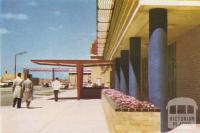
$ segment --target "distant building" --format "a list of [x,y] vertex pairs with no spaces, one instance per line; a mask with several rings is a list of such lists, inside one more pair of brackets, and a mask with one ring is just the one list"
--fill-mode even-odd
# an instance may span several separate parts
[[[74,90],[77,86],[77,73],[75,72],[69,72],[68,75],[69,76],[68,79],[69,84],[69,88],[74,88]],[[83,75],[83,86],[87,86],[89,79],[90,81],[91,76],[91,72],[84,72]]]

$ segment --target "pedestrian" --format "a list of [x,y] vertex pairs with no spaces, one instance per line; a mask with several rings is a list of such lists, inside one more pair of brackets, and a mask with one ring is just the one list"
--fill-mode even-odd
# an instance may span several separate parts
[[55,102],[59,101],[58,100],[58,94],[61,87],[61,84],[58,77],[56,77],[56,78],[52,83],[52,87],[54,92]]
[[18,73],[17,76],[18,77],[14,80],[12,89],[13,95],[13,106],[14,108],[17,102],[17,108],[21,108],[21,101],[23,94],[22,86],[23,80],[21,78],[21,73]]
[[30,106],[30,104],[33,98],[33,82],[30,80],[31,76],[29,73],[27,76],[27,79],[23,82],[22,86],[24,91],[24,99],[26,102],[26,107],[29,108]]

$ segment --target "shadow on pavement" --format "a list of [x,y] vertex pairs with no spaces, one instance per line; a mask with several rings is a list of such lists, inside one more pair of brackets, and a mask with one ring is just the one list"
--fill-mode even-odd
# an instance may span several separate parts
[[27,109],[25,108],[29,109],[33,109],[44,108],[42,107],[28,107],[30,108],[25,107],[21,107],[21,108],[14,107],[14,108],[19,109]]
[[42,108],[44,107],[30,107],[27,109],[35,109]]
[[[59,97],[58,100],[72,100],[77,99],[77,97]],[[54,100],[56,98],[48,98],[50,99],[46,99],[49,100]]]

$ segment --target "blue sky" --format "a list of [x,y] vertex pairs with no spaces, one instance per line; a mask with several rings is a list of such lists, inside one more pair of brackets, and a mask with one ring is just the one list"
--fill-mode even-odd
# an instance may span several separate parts
[[1,72],[4,73],[6,69],[10,73],[12,73],[14,69],[14,55],[19,52],[24,51],[28,53],[17,57],[17,63],[18,71],[20,71],[25,67],[42,67],[42,66],[33,64],[29,61],[32,59],[89,59],[89,50],[91,43],[95,40],[96,36],[96,0],[0,0],[0,7],[1,11],[0,16],[0,32],[1,54]]

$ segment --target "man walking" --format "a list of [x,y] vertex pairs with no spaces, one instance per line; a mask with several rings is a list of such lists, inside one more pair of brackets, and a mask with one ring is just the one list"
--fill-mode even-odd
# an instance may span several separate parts
[[30,104],[33,98],[33,82],[30,80],[31,76],[29,75],[27,75],[27,79],[23,82],[22,86],[24,91],[24,100],[26,101],[26,105],[28,109],[30,106]]
[[59,101],[58,100],[58,94],[61,87],[61,84],[58,78],[56,76],[56,81],[55,79],[52,83],[52,87],[54,92],[55,102]]
[[17,76],[18,77],[14,80],[12,89],[13,93],[13,106],[14,108],[17,102],[17,108],[21,108],[21,100],[23,95],[22,84],[23,80],[21,78],[21,73],[18,73]]

